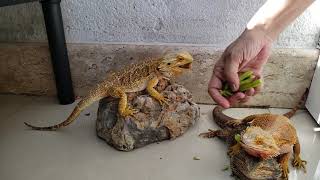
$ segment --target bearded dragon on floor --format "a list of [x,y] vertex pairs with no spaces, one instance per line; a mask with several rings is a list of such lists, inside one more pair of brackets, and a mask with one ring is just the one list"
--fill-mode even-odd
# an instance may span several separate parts
[[66,120],[58,124],[45,127],[38,127],[25,122],[25,124],[35,130],[55,130],[67,126],[75,120],[84,109],[96,101],[109,96],[120,99],[118,107],[118,111],[121,116],[133,116],[137,111],[134,109],[129,107],[127,101],[127,93],[145,90],[162,105],[168,104],[167,99],[154,88],[161,78],[168,79],[173,78],[181,74],[192,67],[193,58],[191,54],[185,51],[180,52],[172,53],[166,53],[162,58],[149,60],[129,66],[117,72],[115,72],[108,76],[106,78],[103,82],[99,84],[93,89],[89,91],[89,94],[80,101]]
[[230,145],[228,153],[231,157],[235,156],[242,149],[251,156],[260,158],[264,160],[272,158],[278,158],[283,171],[282,174],[284,178],[287,178],[289,173],[288,164],[292,148],[294,153],[294,158],[291,164],[298,169],[302,168],[305,170],[306,161],[302,160],[300,157],[300,145],[296,130],[294,126],[289,120],[295,113],[306,97],[308,91],[306,91],[300,101],[298,105],[289,112],[282,115],[268,113],[251,115],[241,119],[235,119],[227,116],[222,113],[223,108],[220,106],[216,106],[213,111],[213,118],[218,125],[224,129],[220,130],[210,130],[206,133],[202,133],[199,135],[208,138],[219,137],[228,141]]

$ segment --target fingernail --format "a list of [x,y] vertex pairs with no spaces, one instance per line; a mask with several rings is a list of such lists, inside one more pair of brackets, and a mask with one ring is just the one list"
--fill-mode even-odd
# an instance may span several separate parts
[[231,88],[234,93],[237,89],[235,84],[232,84],[231,87]]

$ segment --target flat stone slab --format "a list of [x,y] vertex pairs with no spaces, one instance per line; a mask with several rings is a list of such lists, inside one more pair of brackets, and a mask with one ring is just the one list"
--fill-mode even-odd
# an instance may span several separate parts
[[[99,105],[96,126],[97,135],[118,150],[125,151],[130,151],[134,149],[142,147],[149,144],[165,140],[172,140],[184,134],[190,127],[196,123],[200,116],[200,108],[197,104],[193,102],[191,93],[187,89],[180,85],[176,84],[173,84],[166,87],[162,93],[170,100],[168,105],[161,106],[158,101],[151,97],[146,92],[138,93],[132,93],[128,94],[128,98],[129,106],[140,111],[133,117],[123,117],[118,114],[118,99],[106,98],[100,100]],[[161,92],[164,86],[161,84],[156,88]]]

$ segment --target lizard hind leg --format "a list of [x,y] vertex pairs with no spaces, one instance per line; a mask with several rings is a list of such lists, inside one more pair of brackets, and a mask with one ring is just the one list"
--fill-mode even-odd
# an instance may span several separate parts
[[127,96],[125,92],[125,91],[120,88],[112,88],[109,93],[110,93],[111,96],[116,98],[120,98],[118,106],[118,111],[121,116],[125,117],[129,116],[133,116],[134,118],[134,114],[138,112],[139,111],[128,106]]
[[208,138],[221,137],[223,138],[228,137],[229,133],[223,130],[216,130],[208,129],[208,132],[200,133],[199,136],[201,137]]

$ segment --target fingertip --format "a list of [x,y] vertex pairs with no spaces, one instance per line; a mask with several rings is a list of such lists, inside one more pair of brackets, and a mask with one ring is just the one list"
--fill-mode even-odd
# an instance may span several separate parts
[[237,84],[234,83],[229,86],[231,86],[231,90],[234,92],[235,92],[239,89],[238,88]]
[[231,75],[233,74],[226,75],[226,80],[230,86],[231,90],[234,92],[238,91],[239,87],[239,79],[238,74],[234,73],[236,74]]
[[214,101],[219,105],[225,108],[229,108],[230,106],[230,105],[229,101],[225,98],[219,93],[218,89],[213,88],[209,88],[209,90],[208,88],[209,94]]
[[245,95],[249,96],[253,96],[255,93],[255,89],[253,88],[251,88],[245,92]]
[[220,105],[224,108],[226,108],[224,109],[230,108],[230,104],[229,103],[227,104]]
[[230,107],[230,103],[226,100],[227,101],[224,101],[220,103],[218,103],[219,105],[226,109]]
[[247,96],[245,97],[239,101],[242,103],[248,102],[250,100],[250,96]]
[[232,96],[228,99],[230,104],[234,104],[240,101],[247,96],[245,94],[241,92],[238,92]]
[[254,88],[254,95],[255,95],[261,92],[262,87],[261,86],[257,86],[259,87]]
[[238,99],[242,99],[246,97],[246,95],[245,94],[241,92],[237,92],[235,95],[236,98]]

